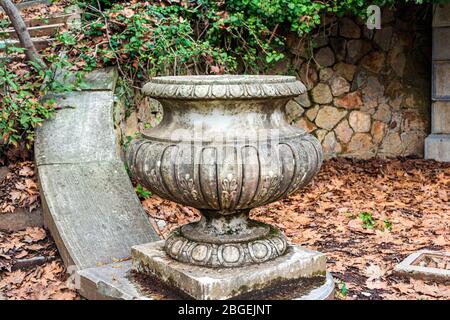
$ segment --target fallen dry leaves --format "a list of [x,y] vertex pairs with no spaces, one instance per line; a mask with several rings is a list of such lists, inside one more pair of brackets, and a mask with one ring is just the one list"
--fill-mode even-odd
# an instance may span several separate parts
[[[326,161],[317,177],[302,191],[284,200],[253,210],[251,217],[278,226],[292,242],[327,253],[328,267],[341,287],[344,282],[347,290],[346,299],[450,299],[450,283],[436,283],[399,276],[393,273],[394,266],[414,251],[424,248],[439,251],[450,251],[450,165],[431,161],[407,159],[391,160],[374,159],[370,160],[352,160],[340,158]],[[197,220],[198,216],[195,210],[153,196],[142,202],[154,225],[164,237],[178,225]],[[364,212],[368,213],[374,220],[374,226],[368,229],[359,215]]]
[[[8,233],[0,232],[0,295],[6,299],[31,300],[45,300],[50,299],[63,300],[67,299],[71,300],[79,298],[78,294],[69,288],[71,286],[66,282],[67,277],[63,263],[59,256],[53,241],[42,228],[28,228],[25,230],[13,233]],[[42,261],[38,264],[34,263],[28,268],[15,268],[17,265],[26,261],[34,261]]]
[[8,172],[4,178],[0,182],[0,214],[5,213],[13,212],[18,208],[23,208],[30,212],[39,206],[39,193],[35,175],[34,164],[31,162],[21,162],[10,165],[8,168]]
[[[32,6],[22,9],[21,12],[23,19],[40,19],[51,16],[57,14],[64,14],[64,9],[70,6],[71,2],[67,0],[58,0],[51,4],[36,4]],[[6,15],[4,12],[0,12],[0,19],[6,19]],[[25,1],[12,1],[16,4],[20,3]]]
[[[427,281],[397,275],[393,273],[394,266],[412,252],[421,249],[440,251],[450,251],[450,205],[448,201],[450,189],[450,165],[432,161],[416,160],[373,160],[365,161],[334,159],[325,162],[319,174],[310,185],[300,192],[284,200],[253,210],[253,218],[279,226],[291,241],[326,253],[328,258],[328,268],[338,282],[337,288],[345,286],[347,293],[344,299],[450,299],[450,283]],[[42,228],[29,228],[15,233],[0,233],[0,296],[10,299],[80,299],[65,281],[66,277],[63,266],[53,242]],[[163,237],[180,225],[197,220],[199,216],[196,210],[153,196],[142,203],[153,225]],[[13,269],[18,260],[31,258],[42,256],[49,258],[43,265],[28,269]],[[23,163],[12,170],[19,180],[30,178],[33,167],[28,163]],[[374,222],[373,228],[367,228],[359,215],[363,212],[369,213]],[[447,260],[433,260],[425,263],[447,266]]]

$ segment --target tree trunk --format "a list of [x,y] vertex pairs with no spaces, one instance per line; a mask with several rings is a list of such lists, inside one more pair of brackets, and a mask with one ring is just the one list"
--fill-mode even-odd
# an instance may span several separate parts
[[47,69],[47,66],[37,51],[33,43],[27,28],[21,15],[19,11],[16,7],[11,0],[0,0],[0,5],[4,10],[8,16],[17,34],[22,47],[24,47],[26,51],[25,52],[27,59],[36,63],[42,68]]

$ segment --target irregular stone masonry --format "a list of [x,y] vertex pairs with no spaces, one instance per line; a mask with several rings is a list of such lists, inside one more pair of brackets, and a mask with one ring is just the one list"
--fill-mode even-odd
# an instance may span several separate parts
[[[411,22],[417,13],[411,6],[402,10],[402,20],[394,13],[385,11],[382,15],[382,30],[370,30],[358,19],[343,18],[331,32],[322,32],[314,53],[314,59],[304,61],[300,66],[296,65],[298,75],[305,83],[309,92],[295,101],[290,102],[288,114],[292,124],[314,134],[321,141],[326,157],[341,156],[351,156],[356,158],[406,156],[423,156],[424,140],[429,130],[430,96],[429,62],[424,52],[431,48],[431,35],[428,30],[431,20],[424,20],[411,32]],[[298,48],[291,53],[291,61],[298,61],[296,54],[304,52]],[[286,58],[286,71],[292,63]],[[299,45],[294,42],[293,48]]]
[[[430,98],[431,85],[430,74],[431,62],[426,52],[431,52],[431,35],[429,31],[432,19],[415,19],[415,15],[419,14],[417,7],[408,6],[395,12],[385,10],[382,14],[381,30],[369,30],[364,23],[356,19],[343,18],[340,22],[329,25],[325,31],[321,30],[313,39],[315,47],[313,59],[308,59],[307,41],[296,37],[292,42],[290,53],[286,53],[287,59],[266,73],[285,74],[294,69],[309,91],[288,103],[287,114],[292,124],[314,134],[322,143],[326,157],[343,156],[350,156],[355,158],[409,156],[423,156],[425,138],[429,132],[430,120]],[[156,100],[143,103],[138,112],[132,113],[123,132],[126,137],[143,130],[148,123],[155,126],[156,122],[141,115],[150,115],[158,109]],[[411,21],[417,21],[414,25],[414,32],[411,32]],[[436,120],[436,127],[442,124]],[[402,18],[397,17],[400,11]]]

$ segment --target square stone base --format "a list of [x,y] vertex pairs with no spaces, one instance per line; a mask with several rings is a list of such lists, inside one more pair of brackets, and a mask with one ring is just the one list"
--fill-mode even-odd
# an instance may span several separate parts
[[321,276],[326,277],[326,256],[322,253],[291,245],[289,246],[286,254],[271,261],[255,265],[236,268],[228,268],[214,269],[190,265],[176,261],[167,255],[164,250],[164,241],[159,241],[132,247],[133,269],[139,272],[156,276],[163,281],[183,291],[195,299],[202,300],[214,300],[229,299],[247,293],[273,286],[287,281]]

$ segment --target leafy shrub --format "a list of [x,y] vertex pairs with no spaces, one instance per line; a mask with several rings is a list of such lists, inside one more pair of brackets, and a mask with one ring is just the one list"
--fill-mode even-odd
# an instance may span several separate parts
[[23,149],[25,156],[27,150],[31,149],[34,139],[34,130],[46,120],[50,118],[53,114],[55,105],[55,101],[51,99],[42,99],[49,91],[58,92],[69,90],[73,90],[82,84],[80,73],[76,73],[77,82],[64,83],[55,79],[55,71],[70,65],[67,60],[59,56],[50,54],[45,57],[47,61],[53,67],[45,70],[35,63],[24,61],[23,48],[16,47],[11,45],[5,48],[5,56],[0,57],[0,162],[1,164],[5,150],[11,147]]

